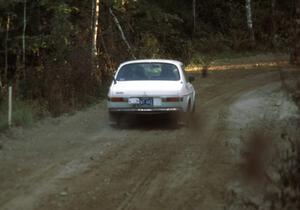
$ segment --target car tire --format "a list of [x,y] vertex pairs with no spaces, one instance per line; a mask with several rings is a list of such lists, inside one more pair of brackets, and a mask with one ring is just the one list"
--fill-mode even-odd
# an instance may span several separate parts
[[182,114],[181,121],[183,122],[181,122],[184,126],[188,127],[190,126],[192,121],[193,121],[192,119],[194,115],[195,111],[195,105],[194,103],[191,107],[191,100],[189,100],[188,104],[188,108],[186,112]]
[[196,105],[194,101],[193,106],[191,112],[194,114],[196,111]]
[[184,111],[179,114],[177,118],[177,125],[181,127],[188,127],[190,122],[191,113],[192,111],[191,102],[189,99],[187,107],[185,113]]
[[119,113],[111,112],[109,112],[109,122],[110,126],[114,127],[118,127],[120,126],[121,116]]

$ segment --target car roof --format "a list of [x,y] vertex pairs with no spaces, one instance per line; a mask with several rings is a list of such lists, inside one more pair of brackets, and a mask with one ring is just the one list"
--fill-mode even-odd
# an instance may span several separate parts
[[177,65],[179,66],[184,64],[183,63],[179,61],[175,60],[165,59],[138,59],[136,60],[132,60],[121,63],[120,66],[126,65],[126,64],[143,63],[167,63]]

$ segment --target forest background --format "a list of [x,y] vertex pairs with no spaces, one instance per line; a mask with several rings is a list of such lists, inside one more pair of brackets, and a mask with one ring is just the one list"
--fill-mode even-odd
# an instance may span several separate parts
[[6,119],[7,111],[7,94],[9,85],[13,86],[15,102],[14,124],[29,124],[35,119],[51,115],[55,116],[85,107],[90,104],[94,103],[100,98],[105,98],[108,83],[110,82],[112,73],[120,62],[137,58],[168,58],[181,60],[187,64],[203,64],[219,57],[230,57],[249,54],[276,52],[289,54],[291,64],[299,64],[300,11],[299,0],[229,0],[225,1],[217,0],[203,1],[195,0],[57,0],[0,0],[0,129],[7,127]]

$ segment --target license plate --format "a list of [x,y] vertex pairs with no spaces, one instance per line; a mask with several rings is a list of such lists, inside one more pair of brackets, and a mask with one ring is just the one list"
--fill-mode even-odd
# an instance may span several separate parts
[[153,106],[153,98],[139,98],[140,104],[142,106]]
[[139,105],[140,103],[140,99],[138,98],[129,98],[128,103],[134,105]]

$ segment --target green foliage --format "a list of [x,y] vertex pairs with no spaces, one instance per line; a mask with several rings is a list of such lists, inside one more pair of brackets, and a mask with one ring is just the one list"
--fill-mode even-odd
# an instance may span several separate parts
[[[43,110],[41,106],[34,105],[28,102],[26,102],[19,100],[15,100],[13,101],[12,122],[13,126],[19,126],[28,127],[32,126],[33,123],[36,118],[40,115],[41,115],[42,111]],[[7,105],[7,101],[5,101],[1,104],[0,109],[0,131],[4,130],[9,127],[8,126],[8,116],[7,111],[8,107]]]
[[142,37],[139,43],[140,48],[138,49],[137,50],[140,56],[140,57],[151,58],[155,58],[159,57],[162,53],[160,50],[160,47],[159,42],[155,36],[151,34],[147,33],[144,35],[142,35]]
[[171,13],[164,11],[162,7],[157,3],[151,3],[148,1],[142,0],[135,3],[135,6],[131,7],[129,11],[132,15],[134,30],[139,32],[137,36],[135,36],[133,42],[136,47],[136,51],[140,57],[171,57],[177,54],[177,55],[183,50],[185,35],[178,29],[184,26],[183,19],[179,17],[179,15],[175,13]]
[[[109,76],[119,63],[132,57],[120,35],[119,30],[109,12],[110,7],[114,11],[122,27],[133,52],[137,58],[170,58],[195,63],[209,64],[215,55],[225,52],[236,52],[240,53],[251,50],[267,50],[275,48],[283,51],[289,48],[289,30],[292,17],[291,11],[296,7],[289,1],[277,1],[275,12],[271,10],[271,0],[252,1],[253,10],[254,29],[257,42],[256,49],[249,45],[249,36],[247,31],[244,1],[236,0],[222,1],[218,0],[202,1],[197,1],[196,10],[196,26],[194,32],[192,9],[192,0],[183,1],[175,0],[101,0],[99,21],[100,27],[97,47],[99,51],[99,55],[96,60],[97,65],[92,64],[91,53],[92,27],[93,23],[92,0],[37,0],[27,1],[26,56],[25,69],[22,63],[23,13],[24,0],[0,0],[0,49],[4,49],[7,43],[8,49],[8,78],[4,78],[4,51],[0,50],[0,74],[4,87],[4,94],[9,80],[18,86],[17,95],[30,100],[44,101],[50,111],[55,115],[81,107],[103,93],[104,89],[101,84],[110,81]],[[6,29],[8,16],[10,20],[8,35],[8,40],[6,40]]]
[[21,101],[15,101],[12,116],[12,121],[14,125],[19,126],[31,126],[34,120],[34,116],[35,114],[32,106]]

